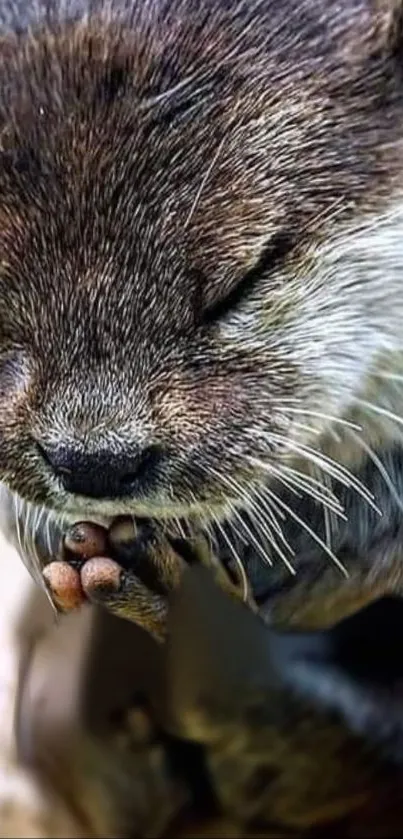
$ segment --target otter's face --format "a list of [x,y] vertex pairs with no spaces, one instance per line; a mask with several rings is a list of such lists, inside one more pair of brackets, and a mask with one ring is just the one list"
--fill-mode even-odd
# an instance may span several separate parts
[[[211,0],[169,5],[169,29],[164,2],[156,0],[161,20],[139,5],[120,29],[98,18],[89,23],[35,30],[35,35],[4,36],[0,54],[0,475],[6,483],[24,497],[72,515],[132,513],[152,515],[223,514],[277,476],[290,452],[302,455],[331,416],[342,417],[360,391],[377,354],[394,347],[390,312],[392,288],[379,282],[382,244],[389,234],[389,275],[400,272],[395,251],[400,222],[397,177],[401,110],[395,88],[394,65],[386,50],[370,50],[365,37],[372,30],[365,2],[346,17],[341,4],[307,3],[250,3],[241,16]],[[381,75],[385,82],[382,96],[374,96]],[[401,309],[395,312],[401,333]]]

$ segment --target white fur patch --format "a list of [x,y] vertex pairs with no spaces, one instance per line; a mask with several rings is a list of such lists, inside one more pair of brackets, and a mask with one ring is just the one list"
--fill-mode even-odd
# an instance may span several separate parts
[[[251,351],[269,352],[273,359],[271,375],[281,377],[288,361],[300,369],[303,391],[307,395],[301,397],[301,407],[308,410],[320,407],[321,412],[337,417],[361,414],[362,426],[376,426],[380,438],[385,430],[389,437],[393,429],[401,435],[402,428],[382,414],[358,404],[355,400],[367,398],[403,417],[403,200],[387,211],[336,233],[323,244],[314,248],[309,258],[296,268],[295,276],[283,275],[280,270],[267,280],[267,306],[262,305],[264,286],[260,285],[246,304],[223,322],[221,329],[223,339],[233,345],[240,345]],[[391,371],[395,374],[393,384],[381,376]]]

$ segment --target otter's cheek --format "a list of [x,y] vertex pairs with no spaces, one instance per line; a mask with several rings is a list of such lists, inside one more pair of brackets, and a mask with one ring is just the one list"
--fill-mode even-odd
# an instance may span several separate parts
[[28,438],[28,425],[27,408],[32,388],[33,377],[28,360],[24,354],[19,352],[7,352],[3,355],[0,351],[0,481],[4,476],[4,472],[14,472],[16,468],[17,453],[19,456],[19,462],[26,451],[26,446],[31,444]]
[[3,400],[7,400],[20,401],[27,392],[32,378],[32,372],[27,358],[24,353],[17,351],[9,351],[2,355],[0,351],[0,406]]

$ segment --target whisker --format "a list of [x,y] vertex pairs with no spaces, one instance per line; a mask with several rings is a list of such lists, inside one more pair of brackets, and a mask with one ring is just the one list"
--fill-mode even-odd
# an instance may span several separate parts
[[[261,505],[265,508],[266,513],[270,515],[270,520],[274,522],[276,532],[284,546],[289,552],[291,556],[295,556],[295,553],[286,539],[282,530],[275,516],[275,512],[261,493],[257,490],[257,496]],[[282,549],[274,537],[269,523],[263,519],[265,526],[264,534],[267,528],[267,535],[270,545],[275,551],[281,560],[294,577],[297,573],[295,568]],[[277,511],[281,514],[281,511]]]
[[[266,507],[266,512],[270,519],[270,526],[273,527],[275,532],[284,543],[285,546],[287,546],[284,536],[282,528],[277,519],[271,507]],[[254,487],[254,495],[258,498],[260,503],[263,503],[262,495],[261,497],[258,487]],[[284,522],[285,520],[285,515],[281,514],[280,516]],[[256,504],[254,504],[254,509],[260,509],[256,508]]]
[[25,560],[32,576],[35,576],[35,569],[33,566],[33,559],[28,543],[30,512],[30,504],[21,500],[19,508],[20,518],[20,524],[22,518],[21,541],[21,546]]
[[362,427],[358,424],[341,417],[334,416],[323,412],[300,408],[287,407],[284,412],[286,414],[290,413],[311,417],[322,419],[329,421],[357,431],[362,431]]
[[[271,475],[294,494],[301,498],[301,494],[297,492],[296,487],[322,506],[329,509],[342,519],[348,520],[342,508],[335,498],[328,498],[315,489],[315,486],[308,481],[309,477],[314,485],[314,479],[310,476],[306,476],[307,480],[303,481],[303,473],[298,474],[298,470],[293,470],[289,467],[269,464],[255,458],[248,458],[248,462]],[[289,478],[283,474],[283,470],[296,473],[295,475],[291,474]]]
[[234,559],[241,577],[242,585],[242,594],[244,602],[247,602],[248,596],[249,582],[240,556],[236,550],[220,521],[216,515],[211,510],[210,514],[213,521],[227,545]]
[[[322,489],[330,507],[330,503],[335,508],[335,512],[344,515],[344,509],[340,501],[333,491],[330,483],[324,483],[319,477],[315,477],[308,472],[304,472],[285,464],[281,464],[281,470],[296,478],[304,484],[312,485],[317,488],[318,494]],[[317,476],[322,474],[321,470],[315,467],[315,473]],[[326,474],[323,479],[329,479]],[[322,500],[323,496],[320,496],[320,500]]]
[[19,497],[14,494],[12,498],[13,504],[13,508],[15,519],[15,526],[17,538],[18,545],[21,551],[23,550],[22,545],[21,533],[20,512],[20,508]]
[[384,372],[380,371],[373,374],[375,378],[380,378],[386,380],[395,381],[399,383],[403,383],[403,375],[396,373],[384,371]]
[[173,522],[180,536],[183,540],[186,540],[186,535],[183,527],[178,517],[173,517]]
[[217,148],[203,177],[187,217],[185,221],[184,228],[186,230],[193,216],[205,187],[218,160],[221,154],[224,144],[227,139],[228,138],[224,135],[219,143]]
[[[31,575],[33,579],[45,593],[55,615],[59,614],[42,575],[40,558],[39,558],[34,540],[34,535],[37,531],[38,523],[43,515],[44,508],[38,508],[28,502],[23,501],[18,495],[13,494],[12,498],[15,524],[15,529],[20,556],[22,561]],[[34,518],[34,526],[32,526],[31,518]]]
[[294,421],[292,424],[292,429],[295,430],[303,431],[318,437],[322,435],[322,429],[314,426],[308,425],[309,424]]
[[340,435],[338,434],[334,428],[332,428],[327,430],[327,432],[338,445],[341,445],[342,439]]
[[27,517],[25,525],[25,541],[26,549],[29,553],[31,558],[33,568],[35,573],[34,576],[36,580],[44,590],[47,590],[42,576],[41,567],[41,562],[37,551],[36,540],[37,529],[43,518],[44,513],[44,509],[30,505],[27,508]]
[[52,546],[50,530],[50,516],[51,515],[47,514],[46,519],[45,529],[46,537],[46,543],[47,549],[49,556],[52,556],[53,547]]
[[26,564],[35,582],[39,584],[41,588],[45,589],[45,584],[40,571],[40,564],[35,550],[34,539],[33,524],[40,513],[37,508],[34,508],[30,503],[26,502],[22,506],[22,512],[24,513],[23,536],[22,543],[23,551],[23,555],[28,561]]
[[272,558],[268,555],[264,548],[253,533],[244,519],[240,514],[235,505],[231,505],[231,511],[232,515],[236,518],[240,526],[244,531],[247,535],[266,563],[272,566],[273,564]]
[[338,558],[315,531],[297,514],[272,490],[264,486],[264,490],[272,500],[274,506],[278,505],[306,531],[325,552],[347,579],[349,574],[343,563]]
[[[235,505],[231,503],[231,512],[236,518],[240,524],[241,528],[246,532],[256,548],[270,566],[273,564],[271,557],[270,557],[256,538],[238,511]],[[229,487],[238,497],[242,497],[244,494],[243,488],[239,486],[237,482],[233,479],[223,475],[217,471],[210,465],[208,467],[209,472],[225,485]]]
[[398,491],[393,482],[385,466],[378,456],[366,442],[352,431],[350,431],[350,434],[354,439],[364,450],[379,472],[390,492],[390,493],[400,510],[403,512],[403,499],[400,498]]
[[[324,525],[325,541],[329,549],[332,551],[332,545],[333,517],[333,513],[331,509],[326,505],[322,504],[324,520]],[[322,474],[322,476],[324,481],[329,480],[327,475],[323,475],[317,467],[314,467],[315,473],[318,475]],[[347,516],[344,516],[345,520],[347,520]]]
[[[275,538],[269,522],[260,509],[254,502],[250,494],[246,494],[242,487],[232,478],[221,475],[210,467],[213,474],[214,474],[236,492],[237,495],[241,494],[244,499],[244,508],[249,514],[254,524],[260,523],[263,535],[267,537],[270,547],[274,549],[277,554],[281,559],[291,574],[296,575],[295,569]],[[271,558],[264,549],[263,545],[259,542],[243,518],[239,513],[235,506],[231,504],[232,514],[239,520],[240,525],[266,562],[272,566],[273,562]],[[295,555],[285,538],[282,530],[271,507],[265,504],[266,512],[270,517],[271,522],[278,536],[290,553]],[[259,493],[259,500],[262,504],[263,498]]]
[[363,399],[356,397],[354,400],[355,403],[378,415],[383,416],[389,419],[395,423],[403,426],[403,418],[391,411],[378,405],[376,405]]
[[[37,548],[37,535],[42,525],[43,519],[45,519],[45,525],[44,530],[46,547],[47,545],[47,531],[46,529],[48,521],[48,516],[44,508],[33,507],[29,531],[30,536],[31,552],[40,569],[41,565]],[[49,557],[51,554],[51,548],[48,549]]]
[[[373,496],[364,484],[352,473],[345,467],[330,457],[306,444],[288,438],[275,432],[269,432],[265,433],[260,431],[254,436],[256,440],[265,439],[271,447],[276,443],[309,463],[316,465],[319,469],[349,489],[354,489],[377,514],[382,515],[382,513],[375,503]],[[332,436],[337,437],[336,433],[332,431]]]
[[320,470],[327,473],[337,481],[349,489],[354,489],[377,514],[382,515],[382,512],[376,504],[373,496],[364,484],[345,467],[338,463],[330,457],[316,450],[305,444],[288,440],[280,435],[275,435],[279,443],[287,447],[293,452],[307,461],[319,467]]
[[[210,520],[206,517],[200,516],[200,524],[202,528],[203,533],[208,541],[210,553],[215,556],[217,549],[216,540],[213,533],[212,528],[212,524]],[[212,512],[213,511],[209,510],[209,514],[212,519]]]

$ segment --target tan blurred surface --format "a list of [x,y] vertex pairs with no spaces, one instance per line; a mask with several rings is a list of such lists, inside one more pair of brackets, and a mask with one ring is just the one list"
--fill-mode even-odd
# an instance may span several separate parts
[[[61,763],[76,735],[83,729],[88,733],[102,733],[112,713],[127,706],[134,693],[152,677],[155,669],[154,646],[148,637],[135,626],[111,616],[103,610],[86,607],[75,613],[56,619],[46,595],[32,580],[17,553],[0,532],[0,837],[93,836],[83,822],[79,813],[67,812],[65,804],[44,786],[38,777],[37,768],[52,762]],[[15,730],[18,731],[18,750],[16,744]]]
[[[0,837],[22,837],[79,836],[78,825],[61,803],[43,789],[35,775],[22,768],[17,758],[14,731],[14,720],[19,674],[22,659],[26,656],[28,649],[53,623],[53,615],[46,597],[33,583],[28,572],[15,551],[0,532],[0,833]],[[69,691],[65,690],[65,700],[69,698]]]

